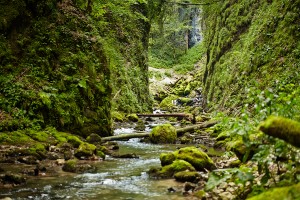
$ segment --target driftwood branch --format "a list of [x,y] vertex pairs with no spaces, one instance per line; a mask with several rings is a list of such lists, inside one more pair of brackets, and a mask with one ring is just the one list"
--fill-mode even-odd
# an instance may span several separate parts
[[[150,133],[143,132],[141,133],[122,134],[108,137],[104,137],[102,138],[102,142],[112,141],[117,140],[127,140],[133,138],[138,138],[149,137],[150,135]],[[177,133],[177,136],[179,136],[183,135],[183,133],[197,130],[198,129],[207,128],[213,126],[219,122],[217,121],[210,121],[206,122],[203,122],[205,123],[195,125],[182,128],[178,129],[176,129]]]

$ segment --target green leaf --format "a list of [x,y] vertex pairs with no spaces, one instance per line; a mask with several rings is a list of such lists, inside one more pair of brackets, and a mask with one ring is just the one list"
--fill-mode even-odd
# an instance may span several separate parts
[[79,81],[78,86],[81,87],[85,89],[87,88],[86,79],[83,79]]

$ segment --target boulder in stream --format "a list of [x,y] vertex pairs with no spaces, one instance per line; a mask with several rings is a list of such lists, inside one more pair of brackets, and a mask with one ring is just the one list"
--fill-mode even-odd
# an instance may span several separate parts
[[175,127],[174,127],[170,124],[166,124],[158,126],[154,128],[153,128],[150,134],[150,138],[149,136],[151,142],[157,144],[166,144],[175,143],[177,138],[177,135]]
[[184,160],[190,163],[195,169],[199,171],[203,171],[205,169],[211,170],[216,168],[211,158],[204,152],[195,147],[184,147],[172,153],[175,155],[176,159]]

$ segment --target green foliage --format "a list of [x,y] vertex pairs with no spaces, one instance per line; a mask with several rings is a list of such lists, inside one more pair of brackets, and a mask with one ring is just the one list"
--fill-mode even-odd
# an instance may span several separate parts
[[[224,2],[208,6],[203,7],[203,18],[206,27],[205,32],[205,45],[207,49],[207,59],[208,61],[204,75],[205,91],[205,95],[208,101],[208,106],[213,106],[223,109],[232,108],[239,112],[246,103],[251,111],[255,110],[270,115],[270,112],[282,112],[284,109],[284,115],[288,115],[291,111],[299,109],[296,102],[294,105],[286,104],[284,96],[288,97],[299,91],[299,69],[299,56],[294,50],[299,46],[298,33],[293,21],[298,21],[299,17],[299,1],[289,2],[283,7],[281,1],[274,1],[270,2],[266,0],[261,2],[251,1],[232,2],[228,0]],[[294,90],[289,90],[289,85],[294,85]],[[257,99],[259,94],[264,99]],[[295,101],[300,102],[296,97]]]
[[217,186],[221,183],[226,182],[234,182],[237,184],[242,183],[244,186],[247,181],[253,181],[254,179],[253,173],[250,168],[242,167],[240,168],[235,168],[221,169],[215,170],[209,173],[209,178],[207,184],[206,182],[205,190],[207,191],[211,190]]

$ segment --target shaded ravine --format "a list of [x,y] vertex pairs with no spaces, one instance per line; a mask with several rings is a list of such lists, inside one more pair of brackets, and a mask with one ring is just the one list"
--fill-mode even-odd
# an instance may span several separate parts
[[[0,198],[6,197],[10,197],[14,199],[34,199],[38,200],[43,199],[184,199],[181,192],[182,183],[177,182],[173,179],[157,180],[150,178],[147,173],[150,167],[156,167],[160,166],[159,155],[163,152],[168,152],[176,150],[180,145],[158,145],[146,143],[142,143],[139,139],[131,139],[128,141],[122,141],[118,142],[120,148],[118,152],[121,154],[134,153],[140,157],[137,159],[123,159],[107,156],[104,162],[95,162],[96,170],[92,173],[86,173],[77,175],[70,173],[60,172],[58,177],[37,178],[29,179],[26,185],[17,187],[13,189],[4,190],[0,192]],[[123,128],[115,130],[115,134],[135,132],[133,128]],[[172,193],[167,192],[169,187],[178,188],[178,192]],[[148,132],[151,129],[147,128]]]

